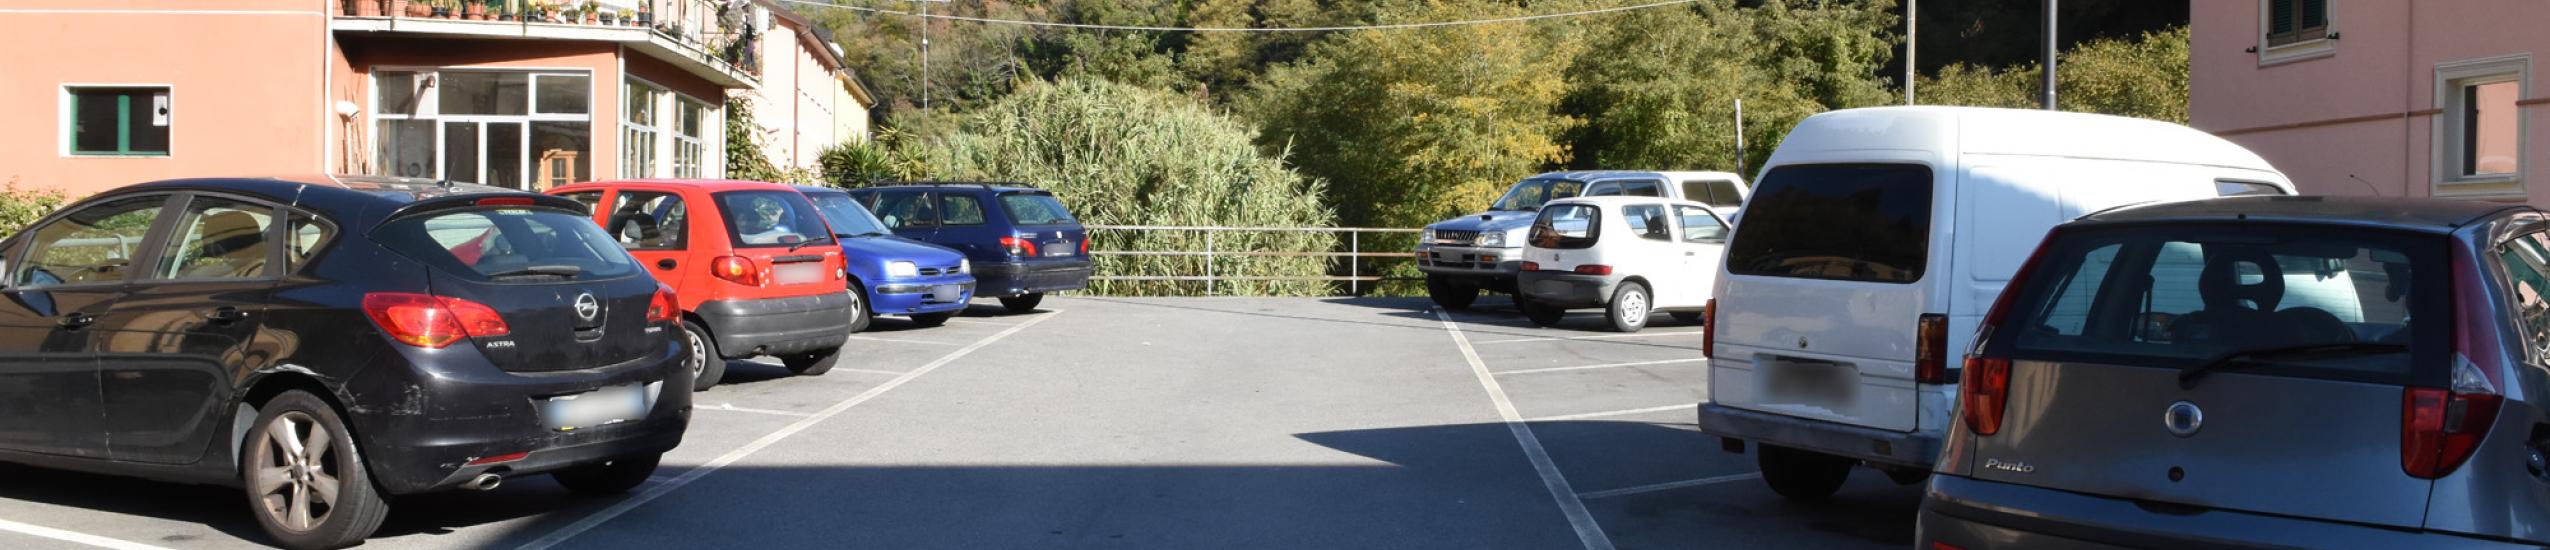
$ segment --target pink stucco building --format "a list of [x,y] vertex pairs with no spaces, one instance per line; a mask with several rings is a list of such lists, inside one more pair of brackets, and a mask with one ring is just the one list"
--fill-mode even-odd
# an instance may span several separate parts
[[2414,2],[2410,0],[2192,0],[2190,124],[2248,146],[2289,175],[2305,194],[2449,197],[2550,205],[2550,182],[2531,175],[2550,168],[2550,158],[2530,140],[2532,115],[2542,113],[2550,94],[2530,91],[2534,51],[2550,51],[2550,36],[2536,31],[2550,21],[2550,5],[2532,0],[2466,0]]
[[[0,181],[82,195],[115,186],[163,178],[311,173],[370,173],[439,178],[537,190],[572,181],[628,177],[718,177],[724,172],[725,100],[732,94],[766,105],[787,105],[804,95],[852,101],[822,105],[827,116],[755,120],[763,134],[848,139],[839,119],[855,119],[855,133],[865,136],[865,106],[836,54],[814,69],[801,68],[796,50],[805,50],[803,20],[769,0],[603,0],[597,13],[574,13],[567,2],[522,0],[450,1],[456,12],[444,17],[418,0],[13,0],[0,5],[0,49],[19,53],[0,58],[0,120],[17,122],[0,131]],[[825,146],[804,140],[774,142],[758,139],[775,160],[802,156],[792,148]]]

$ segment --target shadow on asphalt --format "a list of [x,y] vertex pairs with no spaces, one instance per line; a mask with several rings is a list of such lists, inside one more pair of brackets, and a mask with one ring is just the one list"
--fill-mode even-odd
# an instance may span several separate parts
[[[1296,434],[1303,441],[1374,460],[1364,464],[1116,464],[1005,466],[741,466],[726,468],[570,541],[568,548],[667,547],[790,548],[1123,548],[1571,548],[1578,543],[1503,423],[1482,423]],[[1588,501],[1621,548],[1689,547],[1730,526],[1773,534],[1808,530],[1840,536],[1847,546],[1910,544],[1918,489],[1847,491],[1828,502],[1782,502],[1751,481]],[[1584,485],[1599,479],[1650,484],[1751,471],[1751,458],[1700,449],[1706,437],[1687,430],[1633,422],[1534,422],[1534,432],[1555,445],[1552,456],[1584,492],[1618,487]],[[237,489],[182,485],[0,465],[0,498],[205,524],[227,535],[264,542]],[[556,516],[470,536],[492,548],[519,544],[627,497],[576,497],[543,476],[530,476],[488,492],[452,492],[398,498],[378,537],[428,536],[555,512]],[[1586,455],[1640,453],[1646,457],[1603,462]],[[447,546],[428,538],[394,543]],[[657,477],[679,476],[682,470],[667,467]]]

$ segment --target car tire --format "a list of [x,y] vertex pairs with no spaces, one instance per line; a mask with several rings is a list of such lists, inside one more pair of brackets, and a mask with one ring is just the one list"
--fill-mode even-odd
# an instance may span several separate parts
[[615,458],[604,462],[580,465],[556,471],[550,474],[555,481],[573,493],[591,496],[605,496],[625,493],[641,484],[652,476],[657,469],[661,456],[660,452],[641,455]]
[[1758,465],[1764,480],[1775,493],[1792,500],[1811,501],[1824,499],[1834,494],[1846,480],[1854,464],[1851,459],[1814,452],[1769,445],[1759,445],[1757,453]]
[[1425,279],[1429,295],[1433,302],[1447,310],[1461,310],[1469,308],[1479,296],[1482,290],[1477,287],[1465,285],[1443,276],[1428,274]]
[[1035,311],[1045,295],[1043,292],[1025,294],[1014,297],[999,298],[998,300],[1008,312],[1015,314],[1029,313]]
[[800,376],[819,376],[831,370],[840,360],[842,347],[836,347],[809,353],[781,356],[783,364],[793,373]]
[[847,294],[851,301],[850,307],[852,317],[848,332],[853,333],[861,332],[867,329],[871,323],[873,316],[870,306],[870,300],[866,288],[853,278],[847,285]]
[[933,313],[920,313],[908,315],[911,321],[923,327],[936,327],[944,325],[948,320],[954,316],[956,312],[937,312]]
[[726,369],[725,360],[720,354],[713,336],[697,323],[685,320],[682,324],[687,340],[686,344],[690,352],[686,361],[694,376],[694,391],[703,391],[714,386],[721,380]]
[[1565,309],[1541,302],[1519,294],[1516,298],[1516,304],[1526,318],[1536,326],[1545,327],[1555,327],[1563,320],[1566,313]]
[[1639,331],[1645,326],[1652,313],[1652,297],[1645,284],[1633,281],[1624,281],[1618,285],[1606,309],[1607,318],[1617,332],[1632,333]]
[[1703,316],[1701,312],[1695,311],[1677,311],[1670,314],[1674,319],[1681,322],[1697,324],[1701,323]]
[[[313,394],[297,389],[284,391],[262,405],[244,446],[241,470],[243,492],[260,527],[283,547],[299,549],[336,549],[359,544],[377,530],[388,512],[389,503],[373,484],[357,443],[333,407]],[[335,495],[318,496],[332,485]]]

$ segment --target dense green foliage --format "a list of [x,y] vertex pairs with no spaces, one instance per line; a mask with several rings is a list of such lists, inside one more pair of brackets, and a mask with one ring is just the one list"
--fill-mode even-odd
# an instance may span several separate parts
[[0,237],[15,235],[28,225],[70,202],[70,197],[59,191],[51,189],[21,187],[14,179],[4,186],[0,186]]
[[[2189,71],[2186,27],[2174,27],[2131,39],[2108,39],[2089,41],[2063,53],[2058,60],[2058,107],[2066,110],[2120,115],[2185,123],[2187,116]],[[2030,64],[2002,70],[1966,65],[1951,65],[1917,83],[1916,90],[1922,103],[2025,108],[2040,105],[2041,67]]]

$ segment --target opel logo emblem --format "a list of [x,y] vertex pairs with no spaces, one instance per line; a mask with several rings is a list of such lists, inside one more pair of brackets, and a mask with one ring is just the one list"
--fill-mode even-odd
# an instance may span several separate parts
[[573,305],[576,313],[583,319],[587,321],[594,320],[599,313],[600,308],[596,297],[588,292],[579,295]]
[[2189,401],[2179,401],[2172,404],[2167,408],[2164,419],[2164,426],[2172,434],[2179,437],[2188,437],[2193,435],[2201,429],[2203,422],[2203,414],[2201,408]]

